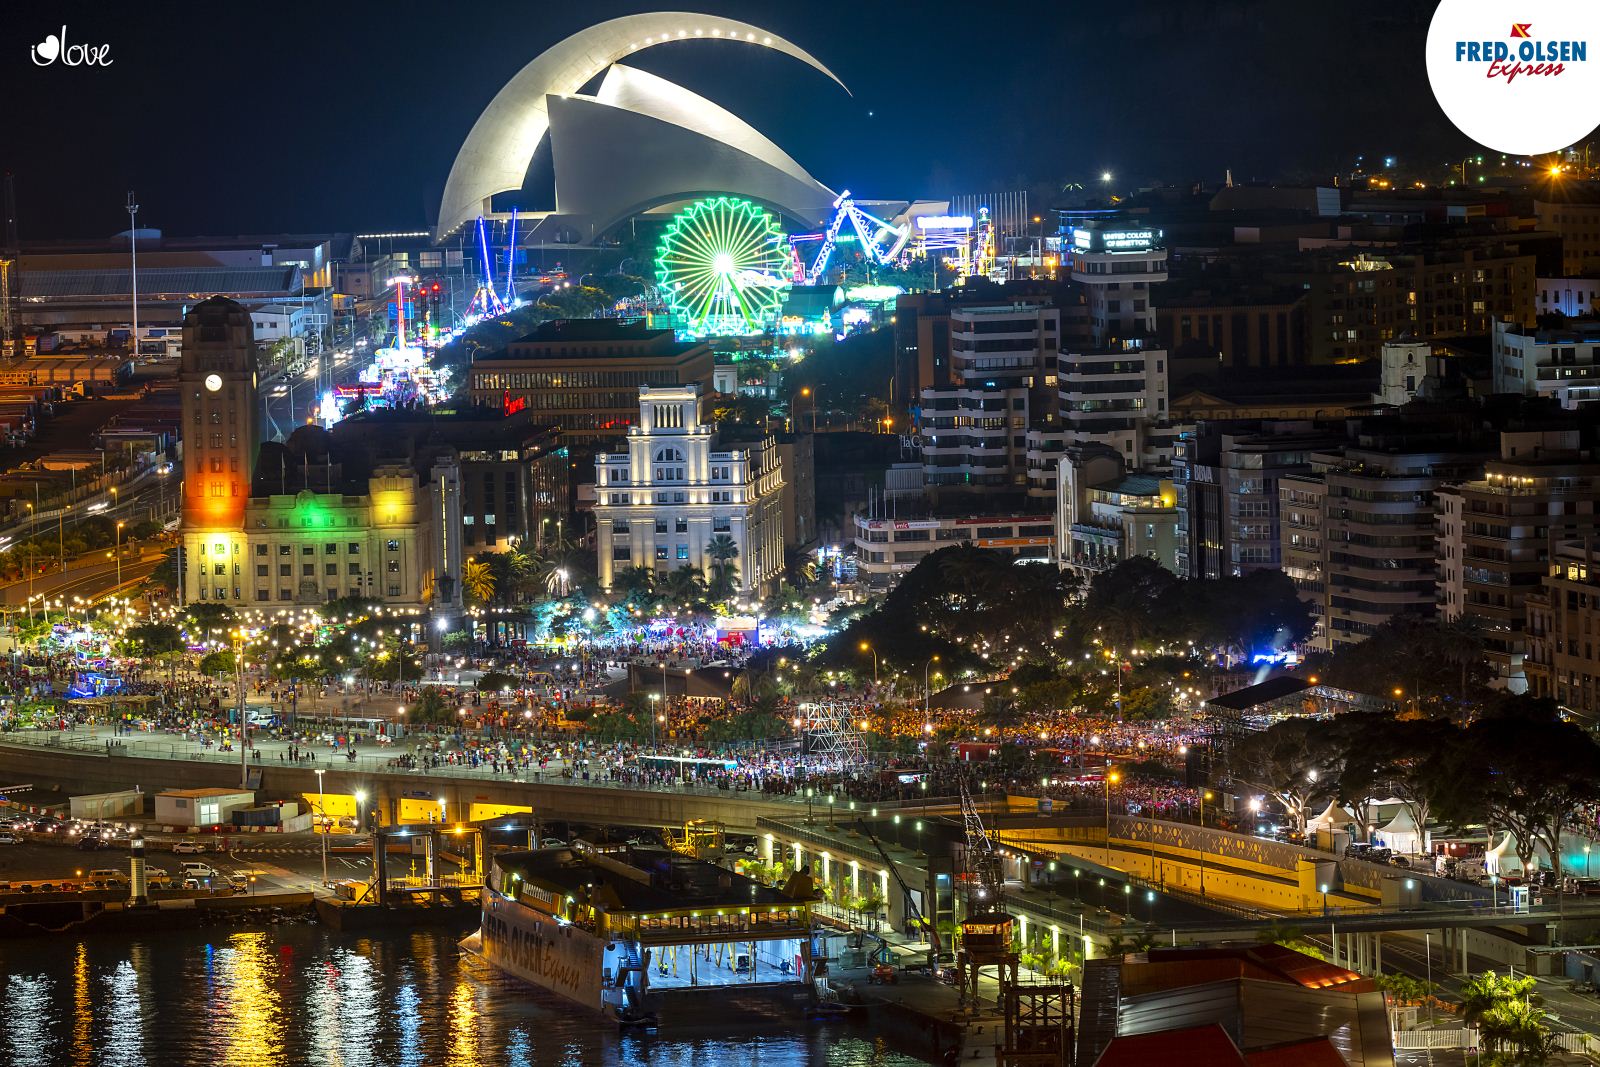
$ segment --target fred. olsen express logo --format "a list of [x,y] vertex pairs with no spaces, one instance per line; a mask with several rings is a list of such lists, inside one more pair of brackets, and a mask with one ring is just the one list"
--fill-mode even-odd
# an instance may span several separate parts
[[1533,23],[1519,22],[1512,24],[1508,39],[1491,41],[1455,41],[1455,58],[1457,63],[1482,65],[1486,78],[1500,78],[1509,83],[1522,76],[1543,77],[1558,77],[1566,72],[1568,64],[1587,62],[1588,42],[1581,40],[1541,40],[1533,35]]
[[[1600,0],[1439,0],[1427,37],[1426,64],[1431,88],[1445,118],[1476,143],[1509,156],[1538,156],[1561,152],[1588,137],[1600,121]],[[1415,101],[1417,121],[1425,125],[1439,118],[1421,101]]]

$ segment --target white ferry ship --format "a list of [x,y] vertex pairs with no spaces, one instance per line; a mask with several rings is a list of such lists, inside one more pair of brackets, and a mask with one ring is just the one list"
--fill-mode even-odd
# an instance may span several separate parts
[[510,974],[629,1025],[652,1025],[664,1000],[680,992],[739,989],[763,986],[810,987],[812,966],[810,902],[814,895],[810,878],[797,874],[780,891],[711,863],[659,848],[628,847],[606,852],[580,841],[569,847],[500,853],[492,858],[484,894],[480,929],[462,945]]

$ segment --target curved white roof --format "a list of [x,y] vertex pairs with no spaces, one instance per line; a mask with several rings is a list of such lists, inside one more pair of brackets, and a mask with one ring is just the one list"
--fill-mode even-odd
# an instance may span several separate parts
[[770,48],[800,59],[844,87],[838,76],[801,48],[754,25],[711,15],[681,12],[661,12],[621,17],[603,22],[564,39],[535,58],[504,86],[478,118],[452,165],[441,203],[436,235],[443,236],[487,210],[492,195],[521,187],[536,149],[550,128],[546,97],[574,94],[589,80],[626,56],[643,49],[676,40],[734,40]]
[[814,183],[815,179],[797,162],[772,141],[738,116],[710,100],[668,80],[619,63],[609,69],[594,98],[604,104],[656,118],[710,137],[753,157],[803,183]]

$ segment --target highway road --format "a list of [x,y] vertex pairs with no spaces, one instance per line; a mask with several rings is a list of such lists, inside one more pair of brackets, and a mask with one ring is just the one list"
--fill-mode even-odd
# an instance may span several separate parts
[[160,546],[161,550],[137,551],[124,555],[121,567],[121,586],[118,585],[118,568],[114,558],[83,567],[36,577],[31,583],[25,580],[0,587],[0,606],[7,610],[26,610],[29,594],[52,601],[60,599],[70,606],[75,600],[92,602],[111,595],[119,590],[126,591],[134,589],[157,568],[165,557],[165,546]]

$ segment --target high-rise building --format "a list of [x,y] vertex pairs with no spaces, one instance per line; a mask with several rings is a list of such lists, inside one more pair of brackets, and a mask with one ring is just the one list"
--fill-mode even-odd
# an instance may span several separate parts
[[1179,510],[1177,560],[1179,573],[1185,577],[1216,578],[1241,575],[1253,570],[1279,568],[1281,560],[1279,480],[1309,471],[1313,452],[1338,444],[1341,437],[1305,421],[1238,421],[1202,422],[1180,435],[1174,462],[1174,489]]
[[679,342],[670,329],[650,329],[644,323],[602,319],[575,319],[546,322],[525,337],[508,345],[503,353],[475,359],[468,372],[468,389],[476,404],[503,407],[509,412],[526,406],[540,422],[557,425],[570,448],[620,445],[638,412],[640,387],[695,386],[708,395],[713,385],[714,359],[710,346],[702,342]]
[[1592,539],[1557,543],[1539,587],[1529,591],[1525,599],[1527,649],[1523,664],[1531,696],[1550,698],[1584,717],[1591,727],[1600,711],[1600,574],[1600,547]]
[[181,395],[183,460],[183,557],[182,594],[185,600],[208,599],[241,602],[246,595],[244,521],[256,451],[256,351],[250,314],[243,306],[224,297],[213,297],[196,304],[184,317],[184,341],[179,373]]
[[1558,234],[1562,242],[1562,265],[1565,273],[1571,276],[1600,272],[1600,199],[1592,198],[1583,201],[1573,200],[1558,202],[1534,201],[1534,210],[1540,229]]
[[1408,336],[1421,339],[1487,333],[1495,317],[1530,324],[1534,315],[1536,255],[1511,243],[1462,241],[1404,250],[1343,248],[1307,252],[1272,264],[1265,273],[1269,280],[1302,288],[1306,294],[1305,327],[1308,363],[1323,364],[1378,358],[1382,344]]
[[1498,320],[1493,323],[1492,340],[1493,389],[1497,393],[1511,393],[1552,398],[1568,409],[1576,409],[1600,402],[1600,319],[1572,319],[1557,327],[1527,328]]
[[[1399,615],[1433,616],[1436,612],[1435,495],[1440,487],[1471,473],[1481,461],[1475,454],[1379,447],[1358,443],[1340,450],[1312,454],[1313,473],[1321,476],[1322,517],[1316,536],[1321,542],[1322,580],[1320,612],[1326,649],[1363,641],[1382,624]],[[1280,490],[1303,494],[1289,506],[1298,513],[1308,513],[1315,496],[1296,478]],[[1304,531],[1289,527],[1290,536]]]
[[640,387],[625,451],[596,456],[596,503],[594,508],[598,575],[602,588],[612,590],[619,573],[632,566],[651,570],[659,579],[686,566],[710,577],[715,564],[731,565],[737,572],[735,587],[740,594],[761,595],[773,588],[784,567],[783,473],[776,439],[770,435],[732,447],[704,417],[700,388],[692,386]]
[[1064,339],[1057,364],[1060,422],[1067,443],[1099,442],[1112,446],[1132,468],[1171,468],[1171,437],[1148,432],[1168,418],[1169,390],[1168,354],[1157,337],[1152,289],[1167,280],[1167,254],[1160,230],[1119,220],[1086,223],[1071,234],[1071,281],[1084,295],[1087,314],[1087,339]]
[[1522,658],[1526,650],[1526,600],[1548,573],[1552,544],[1569,539],[1586,539],[1600,531],[1600,464],[1581,449],[1578,429],[1502,432],[1499,458],[1488,461],[1481,476],[1439,490],[1437,540],[1439,602],[1443,618],[1450,621],[1466,618],[1476,621],[1483,635],[1488,659],[1502,685],[1518,693],[1526,687]]
[[921,396],[925,482],[936,491],[941,487],[1020,492],[1028,487],[1027,430],[1033,425],[1053,419],[1056,406],[1054,364],[1060,333],[1060,314],[1054,305],[1033,300],[1007,304],[962,306],[949,310],[951,385],[925,388]]

